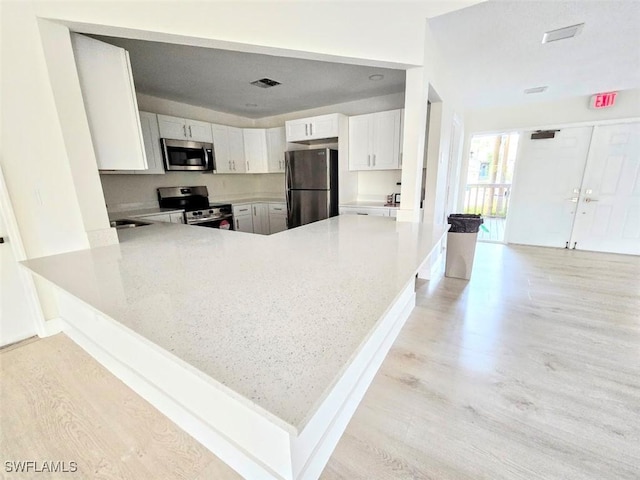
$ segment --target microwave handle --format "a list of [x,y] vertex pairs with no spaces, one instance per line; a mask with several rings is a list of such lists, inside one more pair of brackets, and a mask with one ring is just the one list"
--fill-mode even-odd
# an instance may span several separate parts
[[215,159],[213,152],[213,149],[210,149],[204,148],[204,153],[206,165],[205,169],[212,171],[216,170]]

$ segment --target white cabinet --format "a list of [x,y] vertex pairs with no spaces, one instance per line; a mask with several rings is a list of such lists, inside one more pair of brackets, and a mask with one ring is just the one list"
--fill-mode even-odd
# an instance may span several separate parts
[[160,143],[160,136],[157,115],[153,113],[145,112],[140,111],[139,114],[144,145],[148,166],[147,170],[136,170],[135,174],[165,174],[165,171]]
[[283,204],[269,204],[269,233],[272,234],[287,230],[287,215],[286,204],[282,203]]
[[317,140],[321,139],[334,138],[339,136],[339,126],[340,114],[330,114],[320,116],[288,121],[286,123],[286,142],[307,142],[311,140]]
[[349,170],[371,170],[394,169],[400,168],[400,146],[402,113],[400,109],[389,111],[349,117]]
[[71,34],[72,42],[86,113],[99,170],[147,170],[147,162],[141,128],[134,85],[128,52],[121,48],[78,34]]
[[234,230],[243,232],[252,233],[254,232],[253,223],[253,213],[251,204],[242,204],[238,205],[233,205],[234,226]]
[[244,142],[242,129],[223,125],[211,124],[214,149],[215,161],[215,173],[245,173],[246,169],[245,163]]
[[359,215],[382,216],[390,216],[390,209],[382,207],[367,207],[345,206],[340,206],[339,211],[340,215]]
[[180,140],[188,140],[211,143],[213,141],[212,137],[211,124],[204,122],[176,117],[165,115],[158,115],[159,128],[161,137],[166,138]]
[[[265,129],[243,129],[244,150],[245,154],[246,173],[266,173],[268,168],[267,153],[267,141]],[[254,223],[254,231],[255,229],[255,221]]]
[[253,229],[254,233],[259,234],[267,235],[270,233],[268,204],[264,203],[252,203],[253,223]]
[[266,130],[268,164],[268,172],[273,173],[284,172],[285,167],[286,136],[284,127],[279,127],[275,128],[271,128]]

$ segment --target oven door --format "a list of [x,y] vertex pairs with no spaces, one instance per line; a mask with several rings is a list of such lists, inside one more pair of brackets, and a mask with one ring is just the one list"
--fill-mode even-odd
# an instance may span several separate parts
[[209,143],[205,143],[189,141],[168,139],[161,139],[162,151],[166,171],[208,171],[213,170],[213,145]]
[[201,226],[204,227],[222,229],[230,230],[234,230],[233,223],[233,219],[232,215],[211,219],[207,219],[199,221],[192,221],[189,225]]

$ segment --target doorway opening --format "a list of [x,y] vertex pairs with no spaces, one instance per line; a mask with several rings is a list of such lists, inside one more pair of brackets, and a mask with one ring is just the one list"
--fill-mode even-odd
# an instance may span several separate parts
[[504,242],[505,225],[507,216],[519,136],[518,132],[506,132],[497,134],[481,135],[473,135],[470,144],[469,162],[467,176],[467,183],[465,188],[464,213],[473,214],[481,214],[485,220],[478,235],[478,241],[499,242]]

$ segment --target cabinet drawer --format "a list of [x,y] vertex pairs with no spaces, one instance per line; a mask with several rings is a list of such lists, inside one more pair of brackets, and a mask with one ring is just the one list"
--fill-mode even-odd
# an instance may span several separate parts
[[243,204],[241,205],[234,205],[233,208],[233,213],[234,217],[244,216],[248,215],[252,215],[252,204]]
[[269,204],[269,214],[272,215],[285,215],[285,217],[287,213],[286,204],[282,203],[284,204]]

